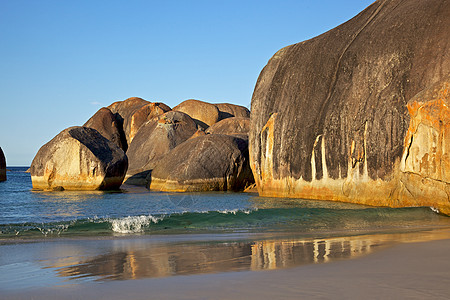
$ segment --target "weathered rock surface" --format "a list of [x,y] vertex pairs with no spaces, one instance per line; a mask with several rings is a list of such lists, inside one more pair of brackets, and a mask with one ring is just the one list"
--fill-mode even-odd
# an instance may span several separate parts
[[253,177],[249,166],[248,155],[248,140],[233,136],[212,134],[197,137],[189,140],[181,144],[171,151],[156,165],[151,174],[151,178],[149,186],[150,190],[167,191],[211,191],[242,190],[247,186],[253,183]]
[[33,161],[30,170],[33,187],[34,189],[51,190],[102,190],[119,188],[123,181],[128,165],[128,161],[126,156],[122,149],[118,148],[115,144],[104,137],[97,130],[87,127],[71,127],[64,130],[49,142],[40,148]]
[[229,117],[214,124],[208,128],[205,132],[209,134],[224,134],[228,135],[237,134],[248,134],[250,129],[250,118],[244,117]]
[[409,129],[406,133],[404,148],[400,167],[401,173],[400,188],[396,190],[396,197],[403,203],[414,205],[418,202],[424,205],[438,208],[446,214],[450,214],[450,201],[448,195],[450,195],[450,73],[447,77],[418,94],[409,101],[407,105],[410,117]]
[[215,123],[219,121],[219,117],[220,117],[218,108],[214,105],[209,103],[197,100],[189,99],[191,100],[186,100],[181,103],[172,109],[175,111],[179,111],[188,114],[197,124],[199,126],[205,129]]
[[218,108],[219,112],[219,119],[221,120],[232,117],[245,117],[249,118],[250,116],[250,112],[246,107],[227,103],[220,103],[218,104],[213,104]]
[[6,169],[6,160],[3,152],[1,146],[0,149],[0,183],[1,181],[5,181],[7,180]]
[[137,133],[142,125],[148,121],[171,110],[171,108],[163,103],[155,102],[157,103],[150,103],[143,106],[134,113],[131,117],[130,129],[129,138],[130,138],[130,144]]
[[92,128],[98,131],[102,135],[106,138],[111,141],[117,146],[122,149],[126,149],[127,141],[121,124],[115,117],[111,110],[107,108],[103,107],[94,114],[83,126]]
[[[450,214],[449,181],[444,169],[449,164],[445,146],[449,138],[444,132],[449,121],[445,105],[431,97],[410,102],[409,107],[412,117],[408,112],[407,103],[419,92],[443,80],[450,71],[450,3],[446,0],[377,1],[351,20],[313,39],[283,48],[272,57],[259,76],[252,99],[250,141],[250,155],[252,168],[260,195],[297,197],[334,200],[392,207],[413,206],[435,206],[445,213]],[[427,121],[428,117],[434,120],[432,127]]]
[[197,132],[197,126],[193,119],[184,113],[176,111],[170,111],[157,117],[143,125],[138,132],[131,143],[127,153],[129,160],[129,166],[126,183],[137,185],[147,185],[147,175],[155,166],[158,161],[166,155],[169,151],[188,139]]
[[119,101],[115,102],[108,107],[112,112],[115,116],[116,120],[120,122],[124,131],[127,143],[127,147],[123,149],[126,150],[131,141],[132,123],[132,116],[140,109],[144,106],[151,103],[141,98],[136,97],[132,97],[123,101]]

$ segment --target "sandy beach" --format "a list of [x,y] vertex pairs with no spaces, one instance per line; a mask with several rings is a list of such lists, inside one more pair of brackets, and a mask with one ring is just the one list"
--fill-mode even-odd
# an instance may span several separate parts
[[[450,289],[450,261],[448,257],[450,247],[449,230],[419,233],[403,235],[400,241],[396,242],[397,235],[375,235],[370,237],[379,246],[372,251],[363,251],[356,255],[321,261],[317,263],[313,261],[301,263],[297,266],[285,268],[271,268],[266,262],[259,267],[239,268],[239,264],[230,265],[230,269],[225,268],[223,263],[209,262],[212,266],[208,269],[186,272],[186,275],[170,276],[166,274],[159,277],[150,272],[142,273],[142,269],[136,269],[136,279],[132,280],[128,277],[117,280],[93,280],[77,282],[66,281],[65,284],[51,284],[42,279],[39,286],[25,288],[15,287],[1,289],[1,299],[192,299],[382,299],[449,299]],[[38,249],[47,252],[47,247],[54,249],[62,246],[57,243],[32,243],[37,253],[33,259],[39,262],[46,261]],[[137,245],[133,245],[135,256],[138,264],[143,265],[145,261],[138,257]],[[13,251],[32,250],[23,248],[29,245],[11,245]],[[64,271],[73,275],[75,269],[65,269],[59,266],[60,277]],[[96,266],[78,261],[78,265],[92,268]],[[358,249],[354,248],[349,251],[357,253]],[[187,248],[193,251],[200,251],[196,248]],[[111,268],[114,268],[114,262],[110,260]],[[267,258],[271,253],[262,253]],[[130,271],[121,269],[122,274]],[[102,272],[108,272],[103,265]],[[42,269],[52,269],[51,265]],[[312,255],[321,255],[315,253],[313,248]],[[65,259],[70,260],[67,256],[61,255]],[[199,270],[202,264],[197,262]],[[212,253],[216,251],[209,246]],[[87,276],[85,272],[79,276]],[[99,243],[96,248],[102,248]],[[66,264],[73,265],[73,261]],[[106,259],[102,257],[96,260]],[[39,279],[33,279],[39,283]]]

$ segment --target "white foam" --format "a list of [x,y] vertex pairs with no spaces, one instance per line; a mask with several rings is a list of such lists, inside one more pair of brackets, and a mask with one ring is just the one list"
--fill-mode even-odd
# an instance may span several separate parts
[[118,219],[113,219],[109,220],[112,226],[112,231],[119,233],[136,233],[143,232],[145,228],[149,226],[152,222],[156,223],[161,220],[161,218],[157,218],[150,215],[148,216],[130,216]]
[[236,215],[237,212],[241,212],[247,214],[249,214],[255,210],[246,209],[246,210],[233,209],[233,210],[224,209],[226,210],[219,211],[217,212],[224,214],[232,214]]
[[436,213],[440,213],[439,209],[438,209],[434,207],[430,207],[431,210]]

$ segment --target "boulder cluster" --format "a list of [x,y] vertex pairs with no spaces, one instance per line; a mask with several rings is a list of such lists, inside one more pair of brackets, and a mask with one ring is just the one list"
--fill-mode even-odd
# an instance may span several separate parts
[[[171,191],[241,190],[254,181],[260,196],[288,197],[331,200],[392,207],[431,206],[450,216],[450,38],[450,6],[447,0],[378,0],[352,19],[333,29],[309,40],[285,47],[274,54],[260,74],[253,93],[250,113],[245,107],[229,104],[214,104],[188,99],[172,109],[161,103],[151,103],[139,98],[132,98],[114,103],[98,111],[83,127],[67,129],[40,150],[32,165],[33,186],[41,188],[64,187],[63,180],[71,183],[70,187],[86,186],[86,182],[95,182],[95,188],[119,187],[123,176],[127,184],[141,184],[155,190]],[[98,142],[96,147],[91,146],[94,138]],[[122,173],[116,171],[120,165]]]
[[226,103],[220,104],[213,104],[197,100],[187,100],[172,109],[163,103],[147,101],[141,98],[133,97],[112,104],[99,110],[81,127],[72,127],[64,130],[39,150],[30,167],[33,188],[47,190],[117,189],[123,184],[147,186],[150,190],[167,191],[185,191],[242,190],[254,182],[249,163],[248,138],[250,111],[245,107]]

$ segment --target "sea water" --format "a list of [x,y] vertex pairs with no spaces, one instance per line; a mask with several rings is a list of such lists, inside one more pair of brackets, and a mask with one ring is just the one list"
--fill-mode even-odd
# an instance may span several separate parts
[[439,214],[429,207],[399,208],[372,207],[354,204],[300,199],[260,197],[256,194],[224,192],[198,193],[167,193],[150,191],[142,187],[123,186],[122,190],[105,192],[101,191],[84,192],[66,191],[45,192],[32,190],[31,179],[26,167],[9,167],[6,182],[0,182],[0,291],[45,286],[50,287],[72,283],[96,282],[248,270],[264,270],[299,266],[303,264],[322,263],[366,255],[389,244],[450,237],[450,218]]
[[32,190],[31,179],[26,167],[10,167],[7,173],[8,180],[0,183],[0,239],[35,238],[52,238],[78,236],[101,236],[134,235],[224,233],[270,233],[304,235],[329,235],[410,230],[419,230],[425,228],[433,228],[450,225],[450,218],[438,214],[428,207],[414,208],[382,208],[343,203],[284,198],[263,198],[254,194],[226,192],[196,193],[175,193],[153,192],[143,188],[129,186],[121,190],[108,192],[98,191],[59,191],[45,192]]

